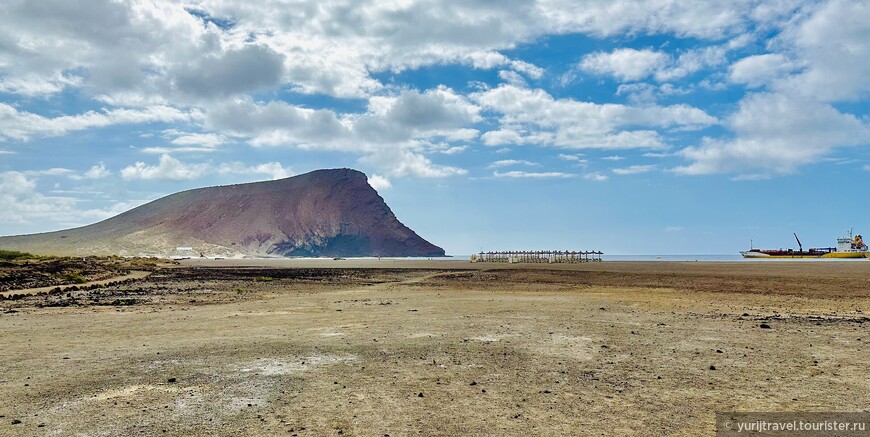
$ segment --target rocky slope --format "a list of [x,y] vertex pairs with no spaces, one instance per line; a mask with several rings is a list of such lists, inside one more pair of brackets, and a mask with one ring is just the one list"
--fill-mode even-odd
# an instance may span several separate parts
[[112,254],[121,255],[172,255],[178,247],[191,247],[194,252],[212,256],[265,255],[294,256],[444,256],[444,250],[430,243],[399,222],[385,202],[369,184],[364,173],[351,169],[316,170],[302,175],[273,181],[196,189],[169,195],[96,224],[57,232],[7,237],[0,237],[0,248],[43,254],[68,255]]

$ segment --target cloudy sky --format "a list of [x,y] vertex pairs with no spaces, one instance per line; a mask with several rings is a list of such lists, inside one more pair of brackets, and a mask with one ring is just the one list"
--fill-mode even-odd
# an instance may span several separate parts
[[203,1],[10,0],[0,3],[0,229],[0,235],[47,231],[94,222],[170,193],[196,187],[280,178],[320,168],[352,167],[363,171],[403,222],[454,255],[485,249],[538,248],[599,249],[612,254],[731,254],[754,240],[757,246],[789,246],[794,231],[810,246],[829,245],[850,227],[870,234],[870,1],[642,1],[494,0]]

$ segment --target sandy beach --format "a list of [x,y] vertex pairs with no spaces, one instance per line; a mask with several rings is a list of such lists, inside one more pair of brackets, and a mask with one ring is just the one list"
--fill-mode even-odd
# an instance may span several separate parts
[[180,266],[156,269],[149,276],[122,284],[0,301],[0,369],[0,436],[82,435],[357,436],[451,435],[712,435],[716,411],[865,411],[870,397],[868,347],[870,262],[793,263],[609,262],[564,265],[472,264],[467,261],[349,260],[184,260]]

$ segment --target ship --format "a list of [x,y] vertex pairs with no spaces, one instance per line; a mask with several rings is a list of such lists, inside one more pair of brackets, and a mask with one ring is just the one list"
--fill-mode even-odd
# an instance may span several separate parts
[[811,248],[804,250],[800,241],[796,233],[793,234],[799,246],[799,250],[789,249],[761,249],[753,248],[750,242],[750,249],[745,251],[739,251],[744,258],[837,258],[841,259],[858,258],[870,258],[870,252],[861,235],[853,235],[851,229],[848,235],[838,238],[836,247],[815,248]]

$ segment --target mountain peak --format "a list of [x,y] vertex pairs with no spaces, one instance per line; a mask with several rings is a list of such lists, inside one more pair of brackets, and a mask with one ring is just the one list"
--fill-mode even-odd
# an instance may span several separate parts
[[353,169],[340,168],[319,170],[279,180],[194,189],[167,196],[93,225],[50,233],[0,238],[0,247],[46,254],[85,255],[91,254],[150,255],[170,254],[178,247],[190,247],[198,252],[223,256],[246,255],[320,256],[444,256],[443,250],[420,237],[400,222],[376,191],[368,184],[366,174]]

